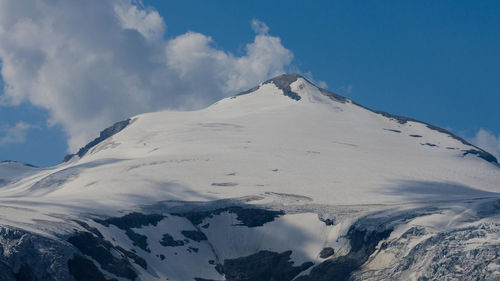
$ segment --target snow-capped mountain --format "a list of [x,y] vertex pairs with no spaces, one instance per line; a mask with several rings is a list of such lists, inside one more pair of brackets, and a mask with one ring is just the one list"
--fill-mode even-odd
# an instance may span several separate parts
[[499,280],[500,273],[500,167],[495,157],[440,128],[408,118],[368,109],[344,97],[317,87],[298,75],[281,75],[239,95],[224,99],[202,110],[194,111],[163,111],[134,116],[103,131],[100,136],[56,167],[41,169],[0,164],[0,264],[1,280],[347,280]]

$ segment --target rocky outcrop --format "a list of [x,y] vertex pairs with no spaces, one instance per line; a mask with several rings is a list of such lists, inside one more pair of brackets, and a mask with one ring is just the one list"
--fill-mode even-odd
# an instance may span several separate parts
[[180,232],[187,238],[197,242],[203,241],[208,239],[207,238],[206,236],[203,232],[196,230],[185,230]]
[[101,272],[95,265],[92,261],[77,254],[76,256],[68,261],[68,267],[71,274],[76,281],[117,281],[117,279],[108,277]]
[[281,281],[290,281],[301,272],[312,266],[312,262],[307,262],[295,267],[293,261],[290,261],[290,256],[293,251],[287,251],[282,253],[278,253],[269,251],[261,251],[257,253],[246,257],[242,257],[235,259],[231,259],[225,260],[222,269],[227,281],[262,281],[266,280]]
[[126,120],[120,121],[100,132],[100,136],[96,138],[83,147],[79,149],[79,151],[75,154],[69,154],[64,157],[63,162],[66,162],[73,158],[74,156],[83,157],[89,150],[105,140],[116,134],[122,130],[130,124],[131,120],[132,119],[128,119]]
[[[112,253],[120,253],[111,243],[98,236],[97,236],[89,232],[78,231],[67,240],[76,247],[82,253],[90,257],[99,263],[100,266],[105,270],[116,275],[116,276],[125,278],[134,281],[137,275],[127,258],[123,255],[120,257]],[[78,264],[85,264],[82,260],[78,260]]]
[[387,238],[392,231],[392,229],[388,229],[380,231],[372,230],[360,229],[353,226],[345,237],[349,239],[351,250],[347,255],[328,260],[314,267],[308,275],[301,276],[294,280],[301,281],[322,281],[337,280],[341,281],[350,279],[352,273],[358,269],[364,264],[375,250],[380,241]]
[[164,234],[162,238],[163,239],[158,242],[163,246],[166,247],[173,247],[184,246],[184,244],[185,244],[183,240],[176,240],[169,234]]
[[209,218],[215,215],[219,215],[224,212],[233,213],[237,215],[236,219],[242,223],[239,224],[249,227],[254,227],[263,226],[264,224],[272,221],[279,216],[284,215],[284,211],[278,211],[262,209],[235,206],[233,207],[221,208],[209,211],[179,213],[173,214],[175,215],[185,217],[189,220],[196,226],[201,224],[205,218]]
[[30,280],[48,281],[71,280],[70,274],[67,267],[67,260],[73,256],[75,250],[62,240],[48,238],[40,235],[16,228],[10,227],[0,226],[0,273],[0,280],[10,281],[11,280]]

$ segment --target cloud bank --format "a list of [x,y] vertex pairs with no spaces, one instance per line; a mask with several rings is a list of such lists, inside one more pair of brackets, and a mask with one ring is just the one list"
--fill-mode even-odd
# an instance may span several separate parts
[[34,126],[21,121],[17,123],[13,126],[11,126],[4,124],[0,126],[0,145],[10,144],[15,143],[25,143],[28,131],[28,130],[36,128]]
[[240,56],[215,48],[213,39],[200,33],[189,32],[169,40],[164,39],[167,26],[157,11],[132,0],[88,0],[84,1],[66,0],[0,0],[0,51],[1,71],[4,87],[0,102],[4,106],[15,106],[25,101],[45,109],[50,113],[49,124],[61,124],[68,136],[69,151],[74,151],[94,137],[106,126],[135,114],[169,108],[199,108],[219,99],[251,87],[268,78],[286,72],[293,59],[293,53],[284,47],[278,37],[270,36],[268,27],[262,22],[255,20],[250,24],[256,34],[254,40],[246,45],[245,53]]
[[500,133],[497,137],[492,133],[482,128],[476,133],[476,134],[474,138],[471,139],[471,142],[475,145],[487,151],[492,154],[500,161]]

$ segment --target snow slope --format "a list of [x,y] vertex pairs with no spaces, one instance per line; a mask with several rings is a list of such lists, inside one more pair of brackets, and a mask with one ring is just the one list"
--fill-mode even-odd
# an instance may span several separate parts
[[[0,234],[8,245],[18,245],[11,231],[30,234],[38,244],[62,246],[47,260],[53,270],[49,273],[35,260],[21,258],[4,249],[2,263],[14,278],[23,270],[43,280],[85,280],[81,272],[94,272],[93,279],[98,280],[102,274],[119,280],[315,280],[345,279],[374,280],[387,279],[413,280],[451,276],[464,280],[480,275],[491,281],[500,276],[500,222],[500,166],[492,155],[441,129],[412,119],[370,110],[346,98],[319,88],[297,75],[283,75],[263,83],[245,93],[222,100],[202,110],[194,111],[164,111],[138,115],[107,129],[94,141],[56,167],[27,171],[8,179],[0,189],[0,206],[4,211],[0,218]],[[472,254],[478,263],[472,267],[467,260]],[[0,165],[0,178],[10,172]],[[34,247],[31,256],[38,256],[40,248]],[[443,242],[452,238],[456,241],[452,246]],[[434,268],[440,261],[443,268]]]
[[6,160],[8,161],[0,161],[0,188],[3,186],[25,177],[30,174],[36,173],[39,169],[32,165],[20,162]]

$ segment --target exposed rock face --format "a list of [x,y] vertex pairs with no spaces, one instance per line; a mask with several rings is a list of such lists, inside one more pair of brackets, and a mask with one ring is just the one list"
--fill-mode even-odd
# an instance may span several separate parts
[[[498,280],[498,272],[494,273],[496,268],[500,268],[500,244],[486,245],[477,242],[489,236],[498,236],[500,223],[486,223],[478,226],[459,229],[430,236],[420,227],[413,228],[403,234],[400,238],[384,244],[383,251],[395,256],[399,262],[392,265],[385,269],[376,271],[362,270],[353,274],[350,280],[379,280],[384,279],[401,280],[416,272],[422,277],[418,280]],[[411,241],[422,241],[413,246],[410,246]],[[410,248],[409,252],[405,251]]]
[[181,232],[185,237],[194,241],[199,242],[207,239],[206,235],[203,232],[199,231],[189,231],[185,230]]
[[489,153],[481,149],[469,149],[471,150],[464,151],[463,156],[465,156],[468,154],[477,155],[477,157],[479,157],[489,162],[498,164],[496,157],[495,157]]
[[292,91],[290,85],[294,82],[300,77],[302,76],[294,74],[296,75],[294,75],[284,74],[264,82],[264,84],[271,83],[273,83],[277,87],[283,91],[284,95],[289,97],[294,100],[298,101],[302,98],[301,97],[300,95]]
[[125,233],[132,242],[133,240],[133,245],[137,246],[147,252],[150,252],[151,250],[149,248],[147,241],[147,236],[139,234],[130,229],[127,229]]
[[167,247],[173,247],[182,246],[184,245],[184,241],[180,240],[176,240],[169,234],[164,234],[161,241],[160,242],[161,245]]
[[[103,269],[120,277],[126,278],[134,281],[137,276],[130,263],[126,257],[119,258],[113,254],[113,251],[119,253],[112,245],[111,243],[89,232],[77,232],[67,240],[84,254],[96,260]],[[79,264],[85,265],[86,263],[79,259],[74,263],[75,267]]]
[[0,263],[0,272],[3,274],[0,274],[0,281],[18,281],[15,279],[17,279],[11,268],[4,264]]
[[223,208],[217,209],[211,211],[191,212],[175,214],[176,215],[185,217],[189,220],[195,225],[201,224],[204,219],[216,215],[226,212],[233,213],[237,215],[237,220],[241,222],[241,226],[242,225],[250,227],[254,227],[263,226],[264,224],[272,221],[279,216],[284,215],[284,211],[280,211],[261,209],[252,208],[232,207]]
[[366,262],[375,249],[379,242],[387,238],[392,231],[392,229],[384,230],[380,232],[374,230],[372,231],[358,229],[353,226],[349,231],[347,235],[350,241],[351,249],[347,255],[325,261],[312,269],[309,275],[301,276],[295,280],[300,281],[316,281],[339,280],[348,280],[351,278],[351,274]]
[[67,162],[68,161],[73,157],[77,155],[81,158],[82,157],[92,148],[103,141],[119,132],[129,125],[131,121],[131,119],[127,119],[127,120],[120,121],[100,132],[100,133],[99,137],[98,137],[83,147],[79,149],[79,151],[75,154],[70,154],[65,156],[63,160],[63,162]]
[[68,261],[68,267],[71,274],[74,277],[75,281],[117,281],[117,279],[111,278],[106,276],[101,272],[98,269],[91,260],[78,255]]
[[0,226],[0,273],[0,279],[11,280],[71,280],[66,262],[73,254],[75,250],[68,246],[64,241],[56,240],[45,237],[16,228]]
[[148,215],[136,212],[120,217],[114,217],[103,220],[94,220],[97,222],[106,226],[114,225],[121,229],[125,230],[133,228],[138,228],[142,226],[152,225],[156,226],[158,222],[162,220],[165,216],[157,214],[152,214]]
[[295,267],[290,259],[291,251],[278,253],[267,251],[261,251],[257,253],[246,257],[229,260],[225,260],[223,266],[223,271],[227,281],[258,281],[262,280],[285,281],[291,280],[301,272],[312,266],[312,262],[307,262]]
[[156,226],[158,222],[162,220],[164,217],[163,215],[155,214],[147,215],[140,213],[135,212],[126,215],[122,217],[115,217],[102,220],[97,219],[95,221],[105,226],[114,225],[121,229],[126,230],[125,234],[133,241],[133,244],[138,246],[145,251],[150,252],[147,241],[147,237],[143,235],[137,233],[132,230],[132,228],[139,228],[143,226],[150,225]]
[[323,258],[324,259],[329,257],[333,255],[334,253],[334,249],[330,247],[325,247],[327,248],[323,248],[320,253],[320,258]]
[[[338,237],[337,241],[346,239],[348,248],[336,246],[322,248],[318,253],[320,259],[297,263],[292,258],[295,245],[290,245],[291,249],[283,252],[260,250],[250,255],[214,260],[208,251],[219,252],[221,244],[214,243],[203,231],[213,231],[213,226],[202,228],[186,219],[168,214],[147,215],[139,213],[97,221],[108,221],[99,229],[81,221],[73,221],[76,231],[64,239],[43,237],[23,230],[4,227],[0,228],[0,281],[17,281],[22,280],[57,281],[74,280],[79,281],[102,280],[149,280],[138,273],[149,268],[147,260],[154,258],[171,265],[173,257],[165,257],[161,249],[151,247],[151,252],[136,252],[127,245],[133,244],[133,240],[119,242],[112,236],[100,231],[112,228],[121,230],[122,240],[132,225],[138,233],[143,227],[157,226],[162,233],[162,240],[157,241],[161,248],[176,251],[174,257],[182,257],[176,253],[187,252],[182,258],[184,263],[198,264],[197,255],[206,255],[204,266],[218,270],[218,278],[192,277],[196,280],[263,281],[383,280],[404,280],[417,272],[420,279],[438,279],[477,280],[476,276],[482,276],[480,280],[497,280],[500,263],[500,243],[494,241],[500,237],[500,224],[494,218],[500,214],[500,200],[486,200],[472,208],[475,212],[470,218],[482,218],[478,224],[472,220],[466,226],[437,232],[422,225],[406,226],[408,222],[439,215],[449,206],[437,207],[427,206],[419,208],[375,212],[359,218],[349,228],[346,234]],[[176,240],[167,232],[171,230],[158,223],[165,218],[183,219],[199,230],[179,230],[178,235],[184,235],[187,240]],[[228,216],[227,212],[206,212],[213,218]],[[247,230],[257,228],[244,225],[232,225]],[[336,225],[325,225],[317,216],[318,224],[328,228]],[[394,229],[403,227],[407,229],[393,235]],[[194,222],[201,224],[199,217],[191,216]],[[393,261],[386,264],[380,263],[388,257]],[[143,235],[151,243],[152,236]],[[222,239],[236,239],[228,235]]]

